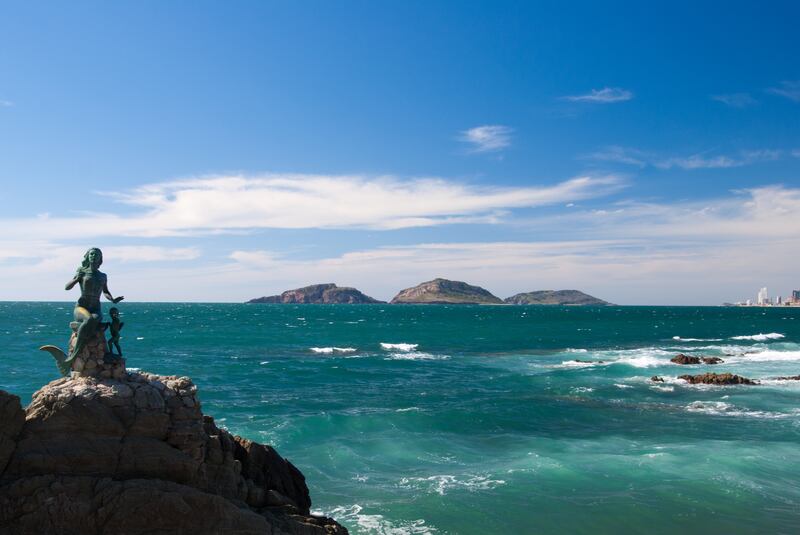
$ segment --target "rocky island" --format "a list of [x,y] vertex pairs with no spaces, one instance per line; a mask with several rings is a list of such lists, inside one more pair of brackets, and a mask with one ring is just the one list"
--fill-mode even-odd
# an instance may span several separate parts
[[540,290],[528,292],[519,293],[505,299],[504,301],[509,304],[522,305],[610,305],[610,303],[577,290]]
[[332,283],[312,285],[292,290],[288,290],[278,295],[269,296],[252,299],[247,303],[307,304],[372,304],[385,302],[374,299],[351,287],[340,287]]
[[481,287],[470,285],[464,282],[437,278],[431,281],[424,282],[414,287],[402,290],[391,300],[391,304],[503,304],[500,299]]

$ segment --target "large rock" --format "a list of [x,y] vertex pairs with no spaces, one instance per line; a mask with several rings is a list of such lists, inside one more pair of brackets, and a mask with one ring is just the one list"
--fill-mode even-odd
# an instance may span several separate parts
[[217,427],[211,417],[202,415],[195,385],[188,378],[129,373],[121,380],[86,377],[61,378],[37,391],[24,414],[17,398],[0,391],[0,534],[33,533],[94,535],[171,533],[204,534],[345,534],[346,530],[329,518],[311,516],[309,492],[301,472],[272,448],[243,439]]
[[718,374],[714,373],[704,373],[706,374],[694,375],[682,375],[677,377],[686,381],[691,384],[733,385],[756,385],[760,383],[748,378],[728,373],[722,373]]
[[529,292],[519,293],[505,299],[506,303],[518,305],[604,305],[610,305],[610,303],[577,290],[539,290]]
[[424,282],[414,287],[402,290],[391,300],[391,304],[503,304],[501,300],[483,288],[458,281],[437,278],[431,281]]
[[385,303],[366,295],[354,288],[348,287],[339,287],[331,283],[326,284],[318,284],[292,290],[288,290],[279,295],[268,296],[253,299],[247,302],[249,303],[307,304],[366,304]]

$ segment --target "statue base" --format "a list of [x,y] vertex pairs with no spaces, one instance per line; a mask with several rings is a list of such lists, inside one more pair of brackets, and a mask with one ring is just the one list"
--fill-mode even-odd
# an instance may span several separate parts
[[[103,329],[99,329],[94,337],[89,339],[81,351],[72,362],[71,377],[92,377],[122,379],[126,376],[127,372],[124,358],[108,353],[108,347]],[[72,352],[77,339],[78,322],[73,322],[69,326],[73,329],[68,348],[68,353]]]

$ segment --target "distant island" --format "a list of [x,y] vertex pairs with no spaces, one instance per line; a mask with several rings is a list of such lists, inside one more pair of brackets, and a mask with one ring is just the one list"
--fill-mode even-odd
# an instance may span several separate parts
[[486,290],[480,287],[471,285],[460,281],[453,281],[441,278],[436,278],[413,287],[402,290],[389,302],[393,304],[502,304],[503,301]]
[[506,303],[518,305],[611,305],[611,303],[577,290],[541,290],[522,293],[519,293],[504,300]]
[[[413,287],[402,290],[389,302],[393,304],[463,304],[556,305],[610,305],[610,303],[577,290],[543,290],[520,293],[502,300],[487,290],[461,281],[455,281],[442,278],[436,278]],[[340,287],[332,283],[311,285],[301,288],[285,291],[279,295],[261,297],[249,300],[248,303],[301,304],[383,304],[387,302],[374,299],[351,287]]]
[[386,303],[368,296],[353,287],[340,287],[332,283],[312,285],[292,290],[285,291],[279,295],[268,296],[252,299],[247,303],[307,304],[365,304]]

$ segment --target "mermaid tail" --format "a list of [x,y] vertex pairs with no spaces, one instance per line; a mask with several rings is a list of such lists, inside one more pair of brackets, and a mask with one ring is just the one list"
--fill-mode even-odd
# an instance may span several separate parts
[[63,376],[69,375],[72,367],[72,359],[67,356],[60,348],[52,345],[47,345],[40,347],[40,350],[48,352],[55,359],[57,367]]

